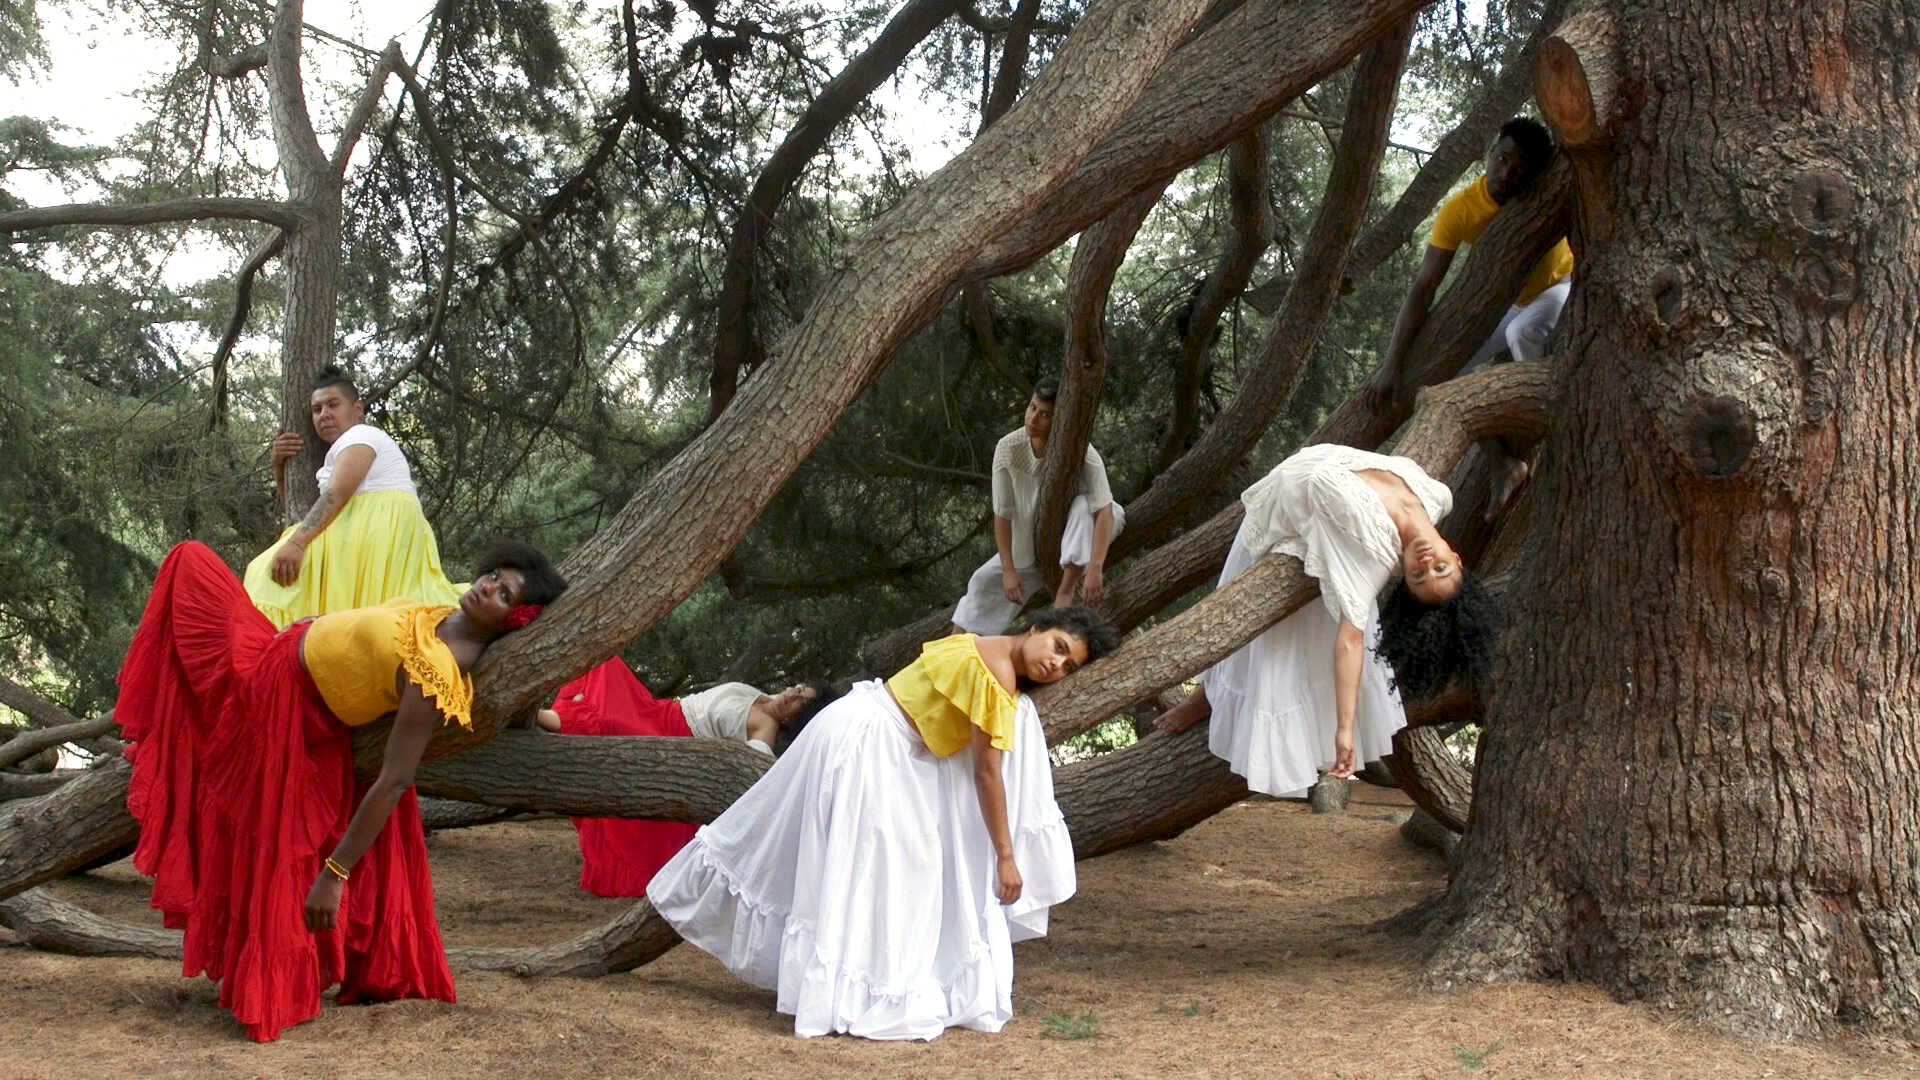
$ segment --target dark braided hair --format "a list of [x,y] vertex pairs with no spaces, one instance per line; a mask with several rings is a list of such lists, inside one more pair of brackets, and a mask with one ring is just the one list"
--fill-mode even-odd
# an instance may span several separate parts
[[1380,635],[1376,652],[1393,670],[1393,684],[1405,703],[1431,699],[1457,684],[1471,693],[1484,692],[1490,681],[1500,614],[1497,600],[1479,579],[1464,572],[1459,587],[1450,599],[1434,606],[1421,602],[1401,580],[1393,586],[1380,610]]

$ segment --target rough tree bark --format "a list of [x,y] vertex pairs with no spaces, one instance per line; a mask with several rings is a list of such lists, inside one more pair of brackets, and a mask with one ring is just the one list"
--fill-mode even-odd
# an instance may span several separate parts
[[1915,617],[1917,387],[1920,373],[1920,4],[1682,2],[1658,5],[1614,0],[1571,20],[1540,58],[1538,97],[1577,163],[1579,283],[1562,323],[1553,430],[1535,493],[1531,558],[1518,567],[1516,619],[1482,739],[1474,819],[1436,933],[1430,973],[1442,983],[1548,976],[1582,979],[1755,1036],[1788,1037],[1851,1022],[1909,1030],[1920,1020],[1920,626]]
[[[759,374],[743,388],[732,407],[651,480],[606,528],[573,552],[563,567],[576,583],[543,620],[490,649],[476,669],[475,733],[445,732],[436,735],[428,756],[440,756],[490,738],[504,719],[536,702],[658,620],[713,570],[849,402],[873,380],[900,342],[940,308],[966,264],[985,242],[1027,215],[1113,126],[1206,5],[1198,0],[1111,0],[1094,6],[1016,107],[939,172],[909,192],[868,231]],[[360,733],[360,762],[377,761],[384,725]],[[1033,155],[1026,148],[1045,143],[1052,153]],[[644,578],[627,572],[648,565]]]
[[1199,425],[1199,402],[1212,370],[1211,360],[1221,318],[1245,289],[1261,256],[1272,241],[1274,222],[1271,204],[1270,141],[1264,124],[1234,142],[1227,151],[1227,185],[1230,209],[1222,251],[1191,301],[1182,324],[1181,355],[1171,422],[1153,467],[1155,473],[1163,471],[1186,451]]
[[761,170],[733,227],[715,306],[715,345],[710,385],[709,424],[729,405],[736,393],[741,369],[758,363],[762,352],[755,330],[755,265],[763,232],[770,226],[774,213],[834,131],[879,85],[892,76],[915,46],[964,4],[965,0],[913,0],[897,12],[871,45],[824,86]]
[[1343,130],[1327,180],[1324,198],[1302,254],[1300,267],[1256,361],[1233,398],[1199,442],[1155,478],[1153,486],[1130,506],[1129,526],[1119,550],[1124,553],[1165,537],[1187,508],[1210,493],[1250,451],[1290,399],[1339,292],[1345,255],[1363,220],[1385,148],[1401,70],[1415,21],[1410,17],[1395,24],[1367,47],[1355,64]]
[[1054,584],[1058,582],[1060,538],[1094,424],[1107,367],[1106,317],[1111,287],[1135,235],[1163,193],[1164,186],[1147,189],[1081,235],[1073,251],[1063,303],[1066,310],[1066,331],[1060,370],[1060,386],[1045,460],[1041,464],[1033,546],[1036,563]]

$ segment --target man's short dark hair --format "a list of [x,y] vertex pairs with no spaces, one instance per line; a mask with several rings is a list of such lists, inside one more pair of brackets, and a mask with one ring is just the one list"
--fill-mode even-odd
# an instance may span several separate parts
[[1035,384],[1031,396],[1050,403],[1056,401],[1059,393],[1059,383],[1056,378],[1049,376],[1038,380]]
[[360,394],[352,377],[343,369],[336,365],[327,365],[317,373],[311,387],[312,393],[334,386],[340,386],[350,401],[360,400]]
[[1548,164],[1554,151],[1554,145],[1551,134],[1545,126],[1533,118],[1522,116],[1508,120],[1500,130],[1499,137],[1511,139],[1531,168],[1532,172],[1536,174]]

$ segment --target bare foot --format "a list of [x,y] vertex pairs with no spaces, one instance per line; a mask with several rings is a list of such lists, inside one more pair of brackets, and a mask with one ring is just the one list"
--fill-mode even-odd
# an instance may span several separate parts
[[1529,478],[1531,469],[1526,461],[1516,457],[1502,455],[1489,462],[1491,493],[1484,519],[1491,521],[1504,511]]
[[1158,730],[1171,734],[1182,732],[1210,717],[1210,705],[1203,692],[1197,691],[1178,705],[1164,713],[1153,722]]

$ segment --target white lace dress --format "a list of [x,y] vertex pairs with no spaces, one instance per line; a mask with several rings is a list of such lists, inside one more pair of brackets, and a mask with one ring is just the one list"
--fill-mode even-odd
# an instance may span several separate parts
[[1241,495],[1246,513],[1218,582],[1225,586],[1265,553],[1276,550],[1297,557],[1321,586],[1321,602],[1310,602],[1204,673],[1200,680],[1211,707],[1209,747],[1256,791],[1283,796],[1302,795],[1333,760],[1337,720],[1333,657],[1338,628],[1343,619],[1363,629],[1369,646],[1362,667],[1355,721],[1356,760],[1364,763],[1391,752],[1393,734],[1405,724],[1403,709],[1390,684],[1390,670],[1372,649],[1378,640],[1378,595],[1397,573],[1401,561],[1399,536],[1377,493],[1355,470],[1371,469],[1390,472],[1405,482],[1437,524],[1452,507],[1452,493],[1409,458],[1383,455],[1331,443],[1301,448]]
[[646,895],[682,936],[754,986],[776,991],[776,1009],[793,1016],[797,1036],[842,1032],[874,1039],[932,1039],[950,1026],[997,1032],[1012,1016],[1013,943],[1046,934],[1049,907],[1070,898],[1077,884],[1071,841],[1054,796],[1044,733],[1031,699],[1019,696],[1014,746],[1002,760],[1007,813],[1024,890],[1015,905],[1002,906],[994,895],[996,860],[974,790],[971,748],[936,758],[881,681],[870,681],[824,709],[766,774],[653,877]]

